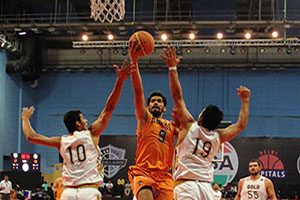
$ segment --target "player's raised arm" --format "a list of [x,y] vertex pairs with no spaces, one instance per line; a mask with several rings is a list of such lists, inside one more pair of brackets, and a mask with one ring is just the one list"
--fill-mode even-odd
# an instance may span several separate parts
[[123,63],[121,70],[117,65],[114,65],[117,75],[117,79],[115,83],[114,87],[110,95],[107,100],[106,104],[99,117],[89,128],[89,130],[91,130],[92,135],[96,137],[99,137],[102,132],[106,127],[108,123],[120,97],[124,82],[129,76],[131,71],[131,67],[132,65],[130,64],[126,66],[127,62],[127,60],[126,59]]
[[147,110],[146,105],[143,88],[142,81],[138,66],[138,51],[140,51],[140,47],[138,45],[137,41],[133,40],[129,43],[129,52],[131,60],[131,64],[133,64],[133,68],[134,68],[133,72],[131,74],[131,80],[133,88],[134,93],[134,97],[135,113],[138,123],[137,128],[138,131],[140,131],[146,122],[148,118],[149,114]]
[[22,125],[23,131],[27,140],[30,142],[37,144],[53,147],[57,148],[58,150],[60,147],[60,137],[48,137],[38,134],[32,127],[30,121],[31,116],[33,115],[35,109],[32,105],[30,108],[24,107],[22,113]]
[[220,129],[218,130],[220,134],[221,143],[223,143],[232,139],[239,133],[245,129],[248,121],[249,111],[249,102],[251,94],[250,90],[246,87],[242,86],[240,86],[237,90],[238,95],[241,100],[241,107],[238,120],[235,124],[233,124],[228,127],[224,129]]
[[178,77],[177,66],[181,60],[183,56],[176,58],[176,53],[175,48],[174,46],[171,50],[170,46],[168,46],[168,49],[163,49],[165,54],[166,55],[160,55],[166,62],[167,66],[169,70],[169,80],[170,88],[173,100],[174,101],[177,118],[180,124],[180,126],[185,126],[185,128],[187,127],[189,122],[193,122],[194,120],[189,112],[186,108],[185,101],[184,103],[182,88]]

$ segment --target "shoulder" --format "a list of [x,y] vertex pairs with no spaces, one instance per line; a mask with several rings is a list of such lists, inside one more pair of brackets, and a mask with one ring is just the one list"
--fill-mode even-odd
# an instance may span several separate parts
[[272,181],[268,178],[266,177],[262,177],[264,178],[264,182],[266,186],[271,185],[273,185]]

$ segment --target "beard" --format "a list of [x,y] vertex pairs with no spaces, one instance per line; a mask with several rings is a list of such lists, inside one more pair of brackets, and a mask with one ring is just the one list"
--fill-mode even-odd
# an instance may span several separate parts
[[149,112],[155,117],[158,118],[162,113],[162,112],[157,110],[153,110]]
[[249,173],[253,176],[257,176],[258,174],[258,172]]

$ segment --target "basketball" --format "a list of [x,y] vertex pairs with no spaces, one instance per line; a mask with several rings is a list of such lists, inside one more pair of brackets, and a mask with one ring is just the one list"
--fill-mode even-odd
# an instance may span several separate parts
[[129,46],[135,40],[136,40],[138,44],[141,49],[138,52],[138,56],[146,56],[153,52],[155,41],[154,43],[154,39],[151,34],[145,31],[137,31],[130,37],[129,42]]

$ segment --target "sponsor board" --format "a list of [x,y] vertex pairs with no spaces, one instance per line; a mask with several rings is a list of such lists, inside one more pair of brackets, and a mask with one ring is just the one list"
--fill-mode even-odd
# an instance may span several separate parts
[[214,166],[214,181],[225,186],[232,181],[235,177],[237,173],[239,164],[239,161],[237,153],[234,147],[228,142],[227,141],[224,145],[224,156],[221,162],[213,162]]
[[127,160],[126,158],[125,160],[126,150],[126,149],[119,148],[110,144],[106,146],[101,148],[101,153],[102,161],[101,161],[104,167],[104,173],[105,177],[109,178],[109,179],[115,176],[119,171],[121,169],[126,166]]

